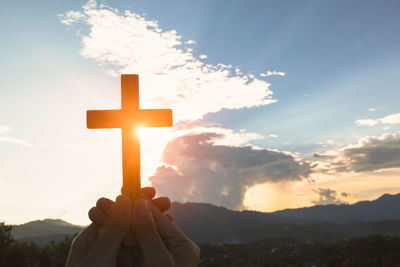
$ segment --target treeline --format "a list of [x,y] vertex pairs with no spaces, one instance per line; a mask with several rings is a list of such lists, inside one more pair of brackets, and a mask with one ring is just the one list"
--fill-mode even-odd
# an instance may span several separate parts
[[388,267],[400,267],[400,236],[388,236],[376,235],[342,240],[330,240],[313,242],[293,239],[271,239],[245,244],[207,245],[201,245],[202,255],[200,266],[209,267],[230,266],[234,267],[245,266],[253,266],[274,267],[278,266],[305,267],[321,266],[360,267],[377,266]]
[[[400,236],[384,236],[378,235],[342,240],[331,240],[314,242],[292,239],[277,238],[244,244],[234,244],[216,245],[206,244],[200,245],[202,254],[199,266],[208,267],[230,266],[234,267],[259,266],[267,267],[290,266],[319,266],[352,266],[356,267],[381,266],[389,267],[394,266],[400,266]],[[11,227],[0,222],[0,267],[53,267],[64,266],[72,240],[70,236],[59,242],[51,242],[45,245],[41,246],[31,242],[16,241],[11,234]]]
[[62,242],[51,242],[43,246],[40,246],[32,242],[22,242],[14,239],[11,234],[12,227],[4,224],[5,223],[0,223],[0,267],[53,267],[64,266],[67,258],[72,239],[71,237],[66,237]]

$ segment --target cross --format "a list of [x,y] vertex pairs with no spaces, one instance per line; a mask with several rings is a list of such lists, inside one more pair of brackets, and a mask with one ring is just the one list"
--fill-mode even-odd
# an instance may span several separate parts
[[134,74],[121,74],[121,110],[91,110],[87,111],[87,126],[89,129],[108,128],[122,128],[122,150],[123,172],[123,186],[121,191],[133,200],[138,199],[141,187],[140,174],[140,139],[138,135],[134,134],[135,130],[139,127],[165,127],[172,126],[172,109],[139,109],[139,86],[138,75]]

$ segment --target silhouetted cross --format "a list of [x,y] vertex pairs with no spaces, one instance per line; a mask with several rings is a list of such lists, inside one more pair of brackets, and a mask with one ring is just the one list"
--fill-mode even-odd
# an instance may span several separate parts
[[140,137],[133,132],[139,127],[163,127],[172,126],[172,109],[139,109],[139,90],[138,75],[134,74],[123,74],[121,77],[121,110],[91,110],[87,111],[87,126],[89,129],[104,128],[122,128],[122,150],[123,172],[123,186],[121,191],[133,200],[138,199],[141,187],[140,176]]

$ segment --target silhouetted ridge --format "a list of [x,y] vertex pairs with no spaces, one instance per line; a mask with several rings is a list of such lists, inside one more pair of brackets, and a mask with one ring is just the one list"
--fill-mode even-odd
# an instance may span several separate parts
[[69,223],[65,221],[58,219],[47,219],[43,220],[32,221],[24,224],[18,225],[14,225],[12,229],[12,234],[16,239],[30,241],[38,241],[38,243],[45,243],[51,241],[57,241],[61,240],[66,236],[71,236],[76,233],[80,232],[83,228],[83,226],[75,225]]
[[387,220],[400,220],[400,194],[392,195],[386,194],[373,201],[363,201],[350,205],[346,204],[336,205],[315,206],[306,208],[293,209],[289,209],[275,212],[275,214],[292,219],[300,219],[307,220],[311,222],[335,222],[340,223],[362,221],[369,222]]
[[271,213],[266,213],[251,211],[234,211],[204,203],[180,203],[174,202],[171,207],[170,212],[174,215],[175,223],[181,227],[190,237],[199,242],[224,243],[239,243],[273,237],[290,237],[310,240],[315,239],[335,238],[361,236],[371,234],[382,234],[395,235],[400,234],[400,194],[395,195],[385,195],[373,201],[363,201],[350,205],[346,204],[318,206],[295,209],[289,209]]
[[[174,202],[169,211],[174,217],[174,221],[186,234],[199,243],[242,243],[269,238],[294,238],[307,240],[330,239],[337,239],[375,234],[400,235],[400,194],[394,195],[386,194],[373,201],[364,201],[349,205],[331,205],[294,209],[290,209],[269,213],[265,213],[253,211],[235,211],[205,203],[183,203]],[[14,227],[13,234],[17,239],[30,240],[40,243],[63,239],[67,235],[71,235],[82,230],[81,226],[73,225],[61,220],[46,219],[42,221],[35,221]]]

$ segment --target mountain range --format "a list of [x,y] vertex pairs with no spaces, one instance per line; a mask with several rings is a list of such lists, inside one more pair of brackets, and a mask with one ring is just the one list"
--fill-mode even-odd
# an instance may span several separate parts
[[[225,243],[243,243],[268,238],[288,237],[308,240],[333,239],[368,235],[373,234],[400,235],[400,194],[392,195],[386,194],[375,200],[359,202],[351,205],[347,204],[335,205],[320,205],[306,208],[290,209],[267,213],[252,211],[235,211],[205,203],[173,203],[169,211],[174,217],[174,222],[190,237],[197,242],[218,244]],[[82,230],[83,226],[73,225],[61,220],[46,219],[41,221],[35,221],[20,225],[13,226],[12,234],[16,239],[36,242],[42,244],[53,240],[57,241],[68,235],[70,236]]]

